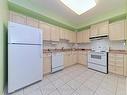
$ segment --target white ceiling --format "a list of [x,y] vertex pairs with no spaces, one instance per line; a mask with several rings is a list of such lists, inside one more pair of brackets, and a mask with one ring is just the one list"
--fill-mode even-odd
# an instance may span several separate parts
[[62,4],[60,0],[9,0],[12,1],[18,4],[31,9],[37,11],[46,16],[51,18],[68,25],[79,28],[80,27],[84,26],[85,25],[91,21],[91,19],[94,20],[95,20],[95,19],[100,17],[100,18],[106,15],[113,15],[113,13],[115,14],[125,11],[126,7],[127,0],[96,0],[97,4],[94,8],[81,15],[78,15],[71,10],[63,4]]

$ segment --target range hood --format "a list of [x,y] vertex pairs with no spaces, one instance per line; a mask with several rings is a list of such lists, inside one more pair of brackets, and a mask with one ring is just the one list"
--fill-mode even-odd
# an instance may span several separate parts
[[102,36],[92,37],[88,38],[92,40],[94,39],[98,39],[107,38],[108,36],[109,35],[106,35]]

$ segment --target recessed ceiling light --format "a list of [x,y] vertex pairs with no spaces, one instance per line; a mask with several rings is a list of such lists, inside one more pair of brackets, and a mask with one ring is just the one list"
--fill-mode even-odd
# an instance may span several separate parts
[[80,15],[89,10],[95,6],[96,6],[96,4],[95,0],[59,0],[72,10],[79,15]]

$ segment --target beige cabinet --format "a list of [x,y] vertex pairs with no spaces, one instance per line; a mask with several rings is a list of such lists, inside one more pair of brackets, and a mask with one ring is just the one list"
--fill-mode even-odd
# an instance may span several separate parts
[[76,32],[72,32],[72,41],[69,42],[73,43],[76,43]]
[[68,51],[64,52],[64,67],[68,67],[73,65],[77,63],[77,52],[75,51]]
[[125,25],[125,38],[127,41],[127,20],[126,18]]
[[82,33],[83,38],[82,36],[82,42],[85,43],[89,43],[90,41],[89,36],[90,38],[90,30],[88,29],[89,30],[84,30]]
[[70,57],[69,59],[70,55],[70,52],[66,51],[65,53],[64,51],[64,67],[68,67],[70,62]]
[[71,61],[71,65],[73,65],[77,63],[77,51],[72,51],[71,56],[72,56],[71,59],[72,57]]
[[97,25],[92,25],[90,29],[90,37],[94,37],[98,36],[98,29]]
[[51,26],[51,41],[59,41],[60,36],[60,32],[58,27],[56,26]]
[[127,76],[127,55],[125,55],[124,58],[124,76]]
[[18,23],[22,24],[26,24],[26,16],[24,16],[24,15],[13,12],[12,15],[12,21]]
[[51,39],[51,28],[47,23],[41,22],[40,23],[39,27],[43,32],[43,40],[48,41],[52,40]]
[[39,28],[39,21],[30,17],[27,17],[27,25],[34,27]]
[[80,32],[77,32],[77,43],[89,43],[90,42],[89,37],[90,33],[89,35],[90,31],[89,29],[86,30],[84,30]]
[[109,39],[112,40],[125,40],[125,20],[120,20],[122,21],[119,21],[109,24]]
[[107,21],[100,23],[98,25],[99,28],[98,29],[99,34],[97,35],[102,36],[104,36],[109,34],[109,22]]
[[64,35],[64,29],[62,28],[60,28],[60,39],[64,39],[65,38]]
[[124,56],[126,55],[122,54],[119,54],[109,53],[109,60],[108,64],[109,68],[109,72],[116,73],[114,74],[124,75]]
[[68,30],[61,28],[60,29],[60,38],[59,39],[69,40],[69,37]]
[[81,64],[87,66],[87,52],[85,51],[78,51],[77,58],[79,59],[77,59],[79,64]]
[[68,31],[68,38],[70,43],[76,43],[76,32]]
[[77,43],[82,43],[83,35],[82,37],[82,32],[77,32]]
[[51,53],[44,53],[43,60],[43,73],[46,74],[51,73]]
[[109,22],[108,21],[104,21],[106,22],[102,22],[94,25],[91,25],[90,32],[90,37],[95,37],[108,35],[109,33]]

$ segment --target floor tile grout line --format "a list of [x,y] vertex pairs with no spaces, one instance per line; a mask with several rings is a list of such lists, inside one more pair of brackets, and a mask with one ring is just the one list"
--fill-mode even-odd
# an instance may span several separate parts
[[118,85],[119,79],[117,76],[117,83],[115,91],[115,95],[117,94]]
[[100,84],[94,92],[93,95],[95,95],[97,90],[98,88],[99,90],[99,88],[103,82],[106,76],[107,75],[105,75]]

